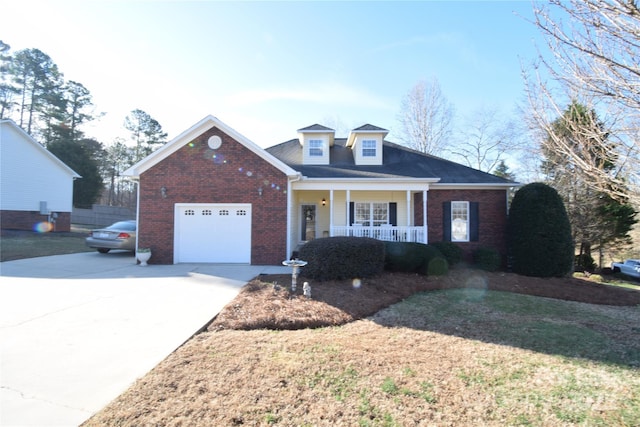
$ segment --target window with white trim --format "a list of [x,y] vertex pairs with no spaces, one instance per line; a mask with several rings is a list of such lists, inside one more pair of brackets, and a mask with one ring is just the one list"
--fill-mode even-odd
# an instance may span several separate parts
[[362,156],[365,157],[376,157],[376,153],[377,141],[375,140],[363,140],[362,143]]
[[309,156],[314,157],[322,157],[324,153],[324,145],[323,140],[318,140],[312,139],[308,141],[309,147]]
[[354,212],[354,224],[360,224],[364,226],[378,226],[389,223],[389,214],[388,203],[372,202],[356,202]]
[[451,201],[451,240],[455,242],[467,242],[470,240],[469,235],[469,202],[465,201]]

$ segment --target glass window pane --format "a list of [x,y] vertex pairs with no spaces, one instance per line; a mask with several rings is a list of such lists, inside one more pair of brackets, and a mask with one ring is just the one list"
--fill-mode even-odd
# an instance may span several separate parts
[[321,140],[309,140],[309,155],[312,156],[323,156],[323,141]]
[[363,203],[359,202],[355,204],[355,214],[354,223],[359,224],[365,225],[369,225],[370,215],[370,203]]
[[469,241],[469,223],[468,218],[469,206],[468,202],[451,202],[451,216],[452,222],[451,226],[452,236],[452,241]]
[[375,157],[376,155],[376,141],[374,140],[363,140],[362,143],[362,156],[365,157]]

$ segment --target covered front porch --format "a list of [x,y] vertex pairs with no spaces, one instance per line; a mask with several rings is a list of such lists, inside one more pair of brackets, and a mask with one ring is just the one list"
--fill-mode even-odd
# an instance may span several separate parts
[[394,241],[428,243],[427,195],[430,182],[410,182],[352,184],[334,184],[302,181],[290,191],[290,244],[293,249],[300,244],[317,238],[341,236],[367,237],[387,241]]

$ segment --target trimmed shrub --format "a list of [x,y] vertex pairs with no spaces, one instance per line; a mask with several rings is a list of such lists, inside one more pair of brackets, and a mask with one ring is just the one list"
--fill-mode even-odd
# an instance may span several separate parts
[[501,258],[500,253],[496,250],[492,248],[484,247],[480,247],[474,251],[473,256],[475,266],[481,269],[486,271],[493,272],[499,270],[501,265]]
[[508,223],[508,242],[513,271],[519,274],[536,277],[561,277],[570,274],[573,268],[574,251],[569,220],[562,200],[556,191],[551,187],[542,183],[533,183],[524,186],[516,193],[511,205]]
[[383,242],[375,239],[358,237],[332,237],[312,240],[300,248],[298,255],[300,259],[309,262],[300,272],[306,277],[317,280],[340,280],[375,276],[383,271],[385,259],[385,247]]
[[463,258],[463,251],[461,247],[455,243],[451,242],[446,242],[437,242],[430,244],[438,249],[448,262],[449,266],[453,266],[461,262]]
[[442,256],[438,256],[433,258],[428,262],[427,275],[432,276],[442,276],[447,274],[449,270],[449,265],[446,259]]
[[418,273],[425,275],[435,275],[446,274],[448,271],[448,264],[445,258],[439,250],[435,246],[411,242],[385,242],[385,270],[392,271]]
[[405,242],[388,242],[384,242],[385,248],[385,259],[384,268],[389,271],[404,272],[416,272],[421,266],[423,262],[423,255],[418,249],[415,243]]
[[596,264],[594,260],[590,255],[586,254],[576,255],[574,261],[575,265],[574,270],[577,271],[584,271],[593,272],[597,268]]

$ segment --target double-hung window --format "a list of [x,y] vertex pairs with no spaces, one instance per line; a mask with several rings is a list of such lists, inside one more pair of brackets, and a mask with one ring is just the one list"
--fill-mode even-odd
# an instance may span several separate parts
[[324,145],[322,140],[317,140],[311,139],[313,140],[309,140],[309,156],[312,157],[322,157],[324,153],[323,152]]
[[363,140],[362,143],[362,156],[365,157],[376,157],[376,144],[377,146],[376,140]]
[[353,224],[360,224],[364,226],[378,226],[389,223],[389,207],[388,203],[372,202],[357,202],[355,205]]
[[469,229],[470,231],[469,222],[469,202],[465,201],[451,201],[451,241],[458,242],[467,242],[470,240]]

